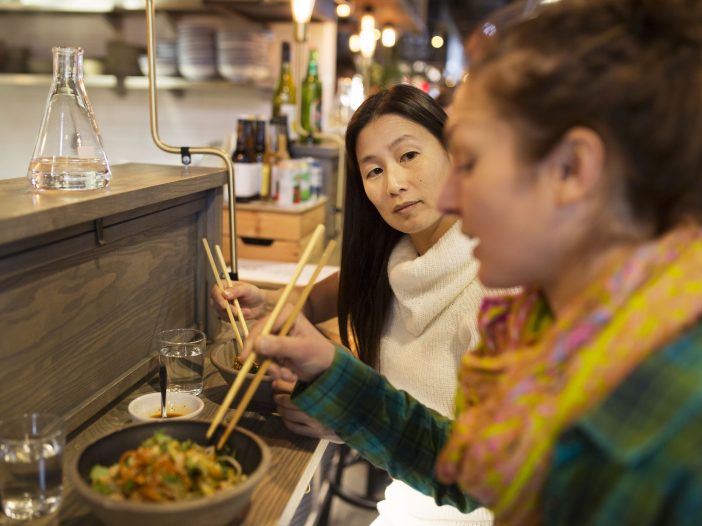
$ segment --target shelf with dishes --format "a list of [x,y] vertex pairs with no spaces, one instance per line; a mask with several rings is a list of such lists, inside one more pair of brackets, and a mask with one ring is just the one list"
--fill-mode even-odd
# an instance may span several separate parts
[[[278,22],[290,22],[290,0],[268,0],[261,2],[246,0],[155,0],[155,10],[173,14],[210,13],[224,15],[234,13],[255,21]],[[59,1],[53,0],[0,0],[0,12],[55,13],[76,13],[118,15],[144,12],[144,0],[63,0]],[[331,0],[319,0],[314,4],[312,21],[335,20],[335,3]]]
[[[240,83],[222,79],[192,80],[177,76],[158,76],[157,81],[157,89],[162,90],[230,90],[234,88],[247,88],[261,90],[272,90],[272,86],[258,85],[251,82]],[[87,88],[117,88],[122,87],[129,90],[135,90],[148,89],[148,78],[144,76],[134,76],[118,77],[114,75],[88,75],[84,79]],[[0,77],[0,86],[43,86],[48,87],[52,81],[52,75],[46,74],[2,73]]]

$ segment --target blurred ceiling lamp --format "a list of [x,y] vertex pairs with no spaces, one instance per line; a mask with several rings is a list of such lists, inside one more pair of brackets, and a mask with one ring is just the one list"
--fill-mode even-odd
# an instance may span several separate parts
[[444,44],[444,40],[443,37],[437,34],[438,35],[434,35],[431,39],[431,46],[437,49],[441,48]]
[[361,48],[360,43],[360,38],[359,34],[352,34],[349,38],[349,47],[350,51],[354,53],[358,53],[359,52]]
[[291,0],[291,5],[295,28],[295,40],[298,42],[305,42],[307,37],[307,27],[311,17],[315,2],[315,0]]
[[375,19],[373,13],[372,7],[368,6],[364,10],[364,14],[362,15],[361,22],[361,31],[368,30],[373,31],[375,28]]
[[361,19],[361,29],[359,34],[360,38],[360,51],[362,56],[366,58],[371,58],[374,54],[376,45],[375,28],[375,19],[372,13],[372,8],[368,6],[364,9],[364,13]]
[[393,25],[388,23],[384,25],[381,35],[381,42],[384,47],[392,47],[396,44],[396,40],[397,36],[396,31]]
[[371,58],[374,54],[376,46],[376,41],[375,36],[373,30],[362,30],[359,35],[360,45],[360,49],[361,55],[367,58]]
[[348,18],[351,14],[351,5],[347,1],[343,0],[338,3],[336,7],[336,11],[337,17],[342,18]]

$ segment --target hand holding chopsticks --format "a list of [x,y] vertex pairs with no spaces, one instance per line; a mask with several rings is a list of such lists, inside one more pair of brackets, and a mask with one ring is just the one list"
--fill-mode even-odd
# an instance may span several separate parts
[[[267,319],[261,334],[265,335],[269,334],[275,321],[279,315],[298,279],[303,269],[316,245],[320,240],[324,232],[324,225],[318,225],[311,237],[301,257],[290,281],[284,289],[268,319]],[[224,400],[222,405],[215,416],[207,432],[207,438],[211,438],[217,426],[222,420],[226,412],[244,381],[256,358],[255,353],[251,353],[240,369]],[[224,441],[220,440],[222,444],[226,441],[226,437]],[[227,437],[231,431],[225,434]]]
[[[232,286],[232,283],[230,279],[225,260],[219,245],[215,245],[215,252],[221,267],[223,269],[228,288]],[[242,326],[245,338],[249,333],[248,327],[244,318],[242,310],[238,299],[236,297],[234,300],[234,305],[236,309],[238,318]]]
[[[224,288],[216,265],[211,252],[207,239],[203,237],[202,241],[205,251],[217,284],[221,292],[223,292]],[[226,305],[226,311],[231,325],[234,331],[236,339],[240,349],[243,349],[243,342],[230,307],[228,303]],[[224,272],[228,280],[228,275],[226,265],[224,265]],[[243,316],[241,319],[244,326]]]
[[[303,308],[308,297],[322,269],[327,263],[336,246],[336,242],[332,240],[328,244],[306,286],[303,290],[286,321],[279,332],[279,336],[285,336],[292,327],[297,317]],[[262,364],[241,400],[225,431],[217,444],[218,449],[222,447],[240,419],[271,364],[271,360],[266,359]],[[252,351],[251,356],[256,356]]]

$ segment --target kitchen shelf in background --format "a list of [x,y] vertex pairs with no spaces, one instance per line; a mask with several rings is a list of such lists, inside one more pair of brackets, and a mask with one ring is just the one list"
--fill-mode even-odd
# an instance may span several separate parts
[[[189,80],[182,77],[157,77],[157,89],[162,90],[211,90],[252,89],[266,91],[272,91],[272,86],[263,86],[252,83],[237,83],[222,79],[214,79],[198,81]],[[83,77],[87,88],[113,88],[122,87],[128,90],[143,90],[148,89],[148,78],[144,76],[129,76],[121,78],[121,83],[115,75],[93,75]],[[51,74],[34,74],[6,73],[0,75],[0,86],[50,86],[53,78]]]

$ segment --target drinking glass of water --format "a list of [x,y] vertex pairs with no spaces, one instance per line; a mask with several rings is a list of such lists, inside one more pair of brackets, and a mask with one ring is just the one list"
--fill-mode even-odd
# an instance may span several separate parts
[[158,334],[159,352],[160,363],[166,367],[168,379],[168,391],[186,392],[197,395],[203,391],[204,367],[204,358],[206,346],[206,335],[201,331],[193,329],[172,329],[162,331]]
[[38,413],[32,413],[0,420],[0,498],[4,514],[11,519],[24,520],[35,519],[49,514],[57,510],[62,498],[62,459],[65,442],[64,426],[61,418],[53,415]]

